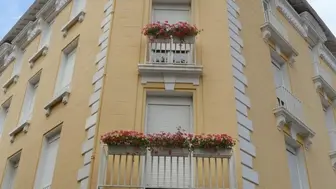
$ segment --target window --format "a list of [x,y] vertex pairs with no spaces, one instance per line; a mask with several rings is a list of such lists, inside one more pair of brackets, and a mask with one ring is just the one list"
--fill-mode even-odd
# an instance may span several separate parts
[[19,122],[19,125],[21,125],[28,121],[30,121],[32,117],[33,111],[34,106],[36,97],[36,91],[38,87],[39,82],[41,73],[41,71],[39,72],[29,80],[25,95],[24,102],[22,107],[21,114]]
[[75,64],[76,50],[77,44],[77,40],[74,42],[73,42],[67,47],[63,50],[62,60],[59,71],[57,81],[54,95],[56,97],[60,95],[64,92],[70,89],[70,86],[72,78],[74,68]]
[[168,21],[168,23],[172,24],[176,23],[180,21],[186,22],[190,22],[190,4],[186,3],[173,4],[159,3],[154,3],[153,6],[152,22],[160,21],[161,22]]
[[45,46],[48,46],[49,44],[49,43],[51,36],[52,31],[51,28],[51,23],[49,24],[43,21],[41,21],[41,25],[42,31],[39,47],[39,49]]
[[275,86],[278,87],[282,86],[286,88],[288,90],[290,90],[290,85],[289,78],[287,72],[285,63],[284,65],[281,65],[277,63],[277,62],[273,60],[272,62],[272,66],[274,74]]
[[292,187],[292,189],[308,189],[309,187],[306,169],[305,162],[303,155],[302,148],[298,148],[296,149],[291,146],[287,144],[286,147],[287,154],[288,160],[288,164],[290,172],[290,176]]
[[[186,97],[161,97],[149,96],[147,100],[146,127],[146,133],[155,133],[163,131],[166,132],[176,132],[178,127],[180,127],[187,132],[192,132],[192,98]],[[170,183],[164,182],[164,180],[172,180],[173,187],[179,187],[178,183],[188,185],[188,179],[183,179],[183,171],[189,176],[189,168],[191,165],[187,163],[189,158],[174,157],[168,158],[160,157],[156,157],[151,159],[151,162],[147,164],[152,166],[152,168],[148,169],[149,171],[147,178],[148,179],[147,183],[150,183],[151,186],[170,186]],[[169,177],[174,174],[173,178]],[[160,179],[159,183],[155,182]],[[166,170],[165,174],[163,170]],[[173,169],[167,168],[169,167]]]
[[267,0],[263,0],[263,6],[264,12],[265,20],[268,20],[269,16],[270,15],[268,15],[271,9],[270,6],[269,2]]
[[14,187],[16,177],[19,164],[21,153],[22,152],[19,152],[17,153],[8,159],[5,171],[4,179],[2,183],[2,188],[5,189],[13,189]]
[[23,60],[23,52],[20,50],[16,50],[15,54],[16,58],[13,69],[12,76],[19,75],[19,74],[21,71]]
[[332,107],[329,107],[329,108],[325,110],[325,116],[326,126],[328,130],[329,134],[331,147],[331,151],[334,152],[336,151],[336,126],[334,116],[334,111]]
[[71,18],[73,18],[77,16],[81,11],[84,11],[86,4],[86,0],[73,0],[71,15]]
[[9,111],[9,109],[11,102],[12,97],[11,97],[3,103],[0,108],[0,137],[1,137],[3,132],[4,126],[8,111]]
[[34,188],[42,189],[46,188],[46,189],[51,187],[56,161],[59,144],[60,136],[60,131],[55,131],[45,136],[44,142],[41,155],[40,158],[38,169],[35,181],[35,186]]

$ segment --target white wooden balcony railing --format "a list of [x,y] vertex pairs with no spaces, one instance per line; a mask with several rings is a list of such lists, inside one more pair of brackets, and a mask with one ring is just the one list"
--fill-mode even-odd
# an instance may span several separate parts
[[301,101],[296,97],[287,89],[283,86],[280,86],[276,88],[277,102],[277,107],[275,108],[283,108],[285,109],[298,119],[303,122],[304,122],[303,109]]
[[266,22],[269,22],[280,34],[285,40],[289,41],[289,39],[287,31],[285,27],[281,21],[279,20],[278,19],[273,12],[269,10],[270,11],[265,11],[265,16]]
[[103,145],[101,149],[98,180],[98,189],[119,188],[146,188],[197,189],[237,189],[234,156],[223,158],[199,157],[193,157],[192,153],[185,157],[163,156],[152,156],[150,152],[145,155],[108,155],[107,145]]
[[160,39],[148,40],[148,52],[146,60],[148,64],[174,64],[178,65],[191,64],[195,64],[196,57],[195,50],[195,37],[188,37],[183,41],[172,37],[169,39]]

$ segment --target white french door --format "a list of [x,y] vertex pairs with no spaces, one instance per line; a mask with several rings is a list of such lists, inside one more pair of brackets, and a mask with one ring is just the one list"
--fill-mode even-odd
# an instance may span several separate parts
[[[192,132],[192,98],[174,97],[149,97],[147,101],[146,129],[146,133],[170,132],[172,133],[176,132],[178,127],[187,132]],[[148,159],[146,170],[146,178],[147,187],[173,187],[190,186],[190,170],[191,166],[189,157],[153,157]]]

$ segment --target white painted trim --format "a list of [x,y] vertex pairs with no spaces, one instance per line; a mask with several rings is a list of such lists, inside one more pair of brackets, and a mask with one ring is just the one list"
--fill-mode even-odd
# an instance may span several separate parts
[[239,20],[239,14],[240,10],[238,4],[233,0],[227,0],[228,8],[229,32],[230,37],[231,53],[232,67],[233,71],[234,83],[234,89],[236,101],[236,106],[237,126],[239,137],[239,144],[241,157],[241,161],[243,184],[243,189],[255,189],[259,182],[259,177],[257,172],[253,170],[253,160],[256,156],[256,147],[253,145],[250,134],[251,135],[253,131],[253,126],[252,122],[248,117],[248,111],[251,107],[251,103],[249,98],[246,93],[246,88],[248,84],[247,78],[244,73],[244,69],[246,65],[245,59],[242,53],[243,44],[243,40],[239,33],[242,28],[242,26]]

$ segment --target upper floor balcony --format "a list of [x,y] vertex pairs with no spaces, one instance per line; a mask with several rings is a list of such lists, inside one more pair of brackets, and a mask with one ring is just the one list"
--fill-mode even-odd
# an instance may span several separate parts
[[313,80],[315,84],[316,89],[320,91],[326,93],[322,95],[321,96],[321,100],[323,105],[327,107],[329,106],[330,102],[328,101],[333,100],[336,98],[336,91],[334,86],[336,86],[336,85],[333,81],[333,79],[330,73],[326,70],[318,63],[314,63],[314,66],[315,74],[313,78]]
[[153,82],[164,82],[166,85],[166,89],[173,89],[174,86],[168,84],[173,83],[191,83],[195,85],[199,85],[199,78],[202,74],[203,68],[197,60],[196,51],[195,36],[189,36],[183,39],[180,39],[172,36],[167,39],[147,39],[146,54],[144,62],[138,64],[138,68],[139,72],[142,77],[142,83]]
[[311,130],[305,122],[304,115],[303,106],[302,102],[287,89],[283,86],[280,86],[276,88],[276,90],[277,100],[275,110],[274,108],[274,113],[277,119],[277,125],[279,129],[283,129],[286,124],[290,127],[291,136],[296,139],[297,135],[299,135],[305,139],[305,144],[307,148],[308,148],[311,143],[310,139],[315,135],[315,132]]
[[229,153],[227,155],[219,157],[214,157],[210,154],[203,154],[200,156],[194,153],[188,151],[180,153],[171,152],[166,154],[157,154],[146,151],[142,154],[130,154],[111,152],[104,144],[101,149],[98,180],[98,189],[113,188],[149,188],[194,189],[237,189],[234,156]]
[[273,11],[269,10],[265,11],[265,22],[261,27],[262,34],[264,39],[266,42],[271,41],[277,47],[279,47],[280,53],[282,53],[292,60],[292,59],[299,54],[297,52],[294,48],[290,43],[288,34],[286,29],[282,22],[278,19]]

